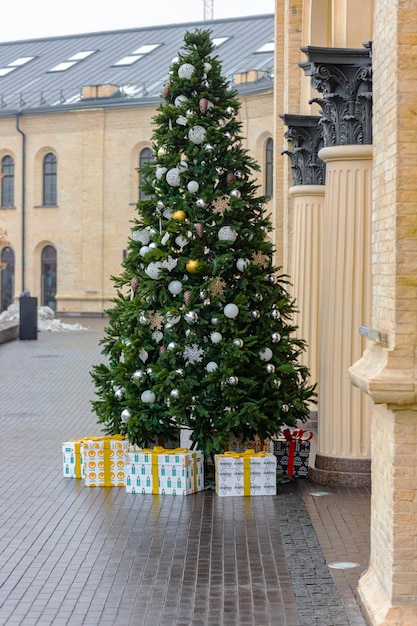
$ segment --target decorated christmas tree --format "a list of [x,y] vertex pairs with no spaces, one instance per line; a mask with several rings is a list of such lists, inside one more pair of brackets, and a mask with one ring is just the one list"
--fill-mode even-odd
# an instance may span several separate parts
[[124,433],[132,443],[146,445],[176,441],[181,428],[190,429],[193,446],[210,455],[224,451],[232,435],[245,440],[257,435],[262,439],[277,434],[284,425],[291,426],[306,419],[315,396],[314,387],[308,384],[308,370],[298,359],[306,344],[295,337],[292,319],[295,305],[287,289],[288,283],[273,264],[273,246],[269,238],[272,227],[265,207],[268,197],[258,196],[254,173],[259,168],[243,146],[237,94],[223,77],[219,60],[214,54],[209,31],[186,32],[183,48],[171,65],[170,78],[163,91],[163,100],[154,118],[153,147],[155,159],[141,170],[142,189],[147,198],[140,201],[121,275],[113,278],[117,290],[103,341],[106,363],[92,367],[97,397],[92,406],[107,434]]

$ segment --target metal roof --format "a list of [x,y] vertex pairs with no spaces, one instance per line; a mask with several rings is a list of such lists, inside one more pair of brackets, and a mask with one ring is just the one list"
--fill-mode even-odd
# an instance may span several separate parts
[[[272,88],[274,57],[273,51],[257,52],[263,45],[274,41],[274,14],[264,15],[122,30],[71,35],[0,43],[0,116],[8,116],[17,112],[32,113],[92,106],[91,100],[81,100],[81,88],[88,85],[117,85],[119,89],[118,98],[107,98],[99,106],[135,106],[154,103],[159,97],[173,59],[182,48],[185,32],[197,29],[210,30],[212,39],[226,38],[214,51],[222,62],[223,74],[233,84],[235,74],[262,69],[267,77],[252,85],[254,93]],[[124,57],[135,55],[139,58],[129,65],[116,65]],[[64,71],[50,71],[55,67],[64,62],[74,63]],[[251,84],[244,83],[235,87],[245,93],[251,93]],[[140,56],[140,47],[153,44],[158,47]]]

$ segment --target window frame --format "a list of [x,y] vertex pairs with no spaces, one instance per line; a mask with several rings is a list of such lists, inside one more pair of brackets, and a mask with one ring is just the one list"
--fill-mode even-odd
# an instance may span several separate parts
[[1,161],[1,194],[0,205],[2,209],[14,207],[15,197],[15,170],[14,159],[9,155],[4,155]]
[[43,159],[42,186],[42,202],[43,206],[57,206],[57,159],[55,154],[51,152],[48,152]]

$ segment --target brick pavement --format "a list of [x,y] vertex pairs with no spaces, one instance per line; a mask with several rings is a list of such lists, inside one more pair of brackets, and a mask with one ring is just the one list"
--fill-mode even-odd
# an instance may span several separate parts
[[[317,487],[305,481],[279,486],[279,495],[253,498],[219,498],[212,492],[203,492],[182,498],[129,495],[121,488],[86,489],[80,481],[62,478],[61,443],[70,438],[101,434],[90,406],[94,391],[89,373],[92,365],[102,359],[99,345],[103,324],[102,320],[83,321],[91,330],[40,334],[37,341],[14,341],[0,345],[0,421],[2,432],[0,447],[0,625],[109,626],[246,626],[361,626],[365,624],[355,599],[356,580],[365,568],[369,550],[369,494],[363,490],[349,490]],[[341,572],[329,569],[327,563],[337,560],[357,561],[360,567]],[[318,498],[310,495],[325,488],[329,495]]]

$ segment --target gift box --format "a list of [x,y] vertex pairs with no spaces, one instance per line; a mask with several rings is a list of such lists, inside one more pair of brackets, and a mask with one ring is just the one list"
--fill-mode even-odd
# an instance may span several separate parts
[[186,448],[166,449],[156,445],[153,449],[143,449],[136,452],[127,452],[126,457],[126,492],[137,494],[187,495],[204,489],[204,454],[199,451],[190,451]]
[[215,456],[216,484],[216,492],[220,497],[235,496],[276,495],[277,490],[276,477],[276,468],[277,460],[274,454],[266,452],[259,452],[257,453],[252,450],[247,450],[244,452],[236,452],[230,451]]
[[242,452],[249,450],[253,450],[256,452],[265,451],[269,451],[270,444],[269,440],[261,440],[256,434],[252,440],[249,440],[235,437],[234,435],[231,435],[229,439],[229,451]]
[[282,437],[271,440],[271,452],[277,457],[277,473],[298,478],[308,477],[309,458],[310,450],[310,442],[313,436],[312,432],[299,429],[291,431],[287,429],[282,432]]
[[79,440],[72,440],[62,443],[63,463],[63,476],[67,478],[76,478],[78,479],[83,478],[84,474],[83,461],[83,439]]
[[84,477],[84,484],[91,487],[116,486],[125,487],[125,456],[130,447],[129,442],[120,435],[114,435],[112,436],[94,437],[83,440],[83,455]]

